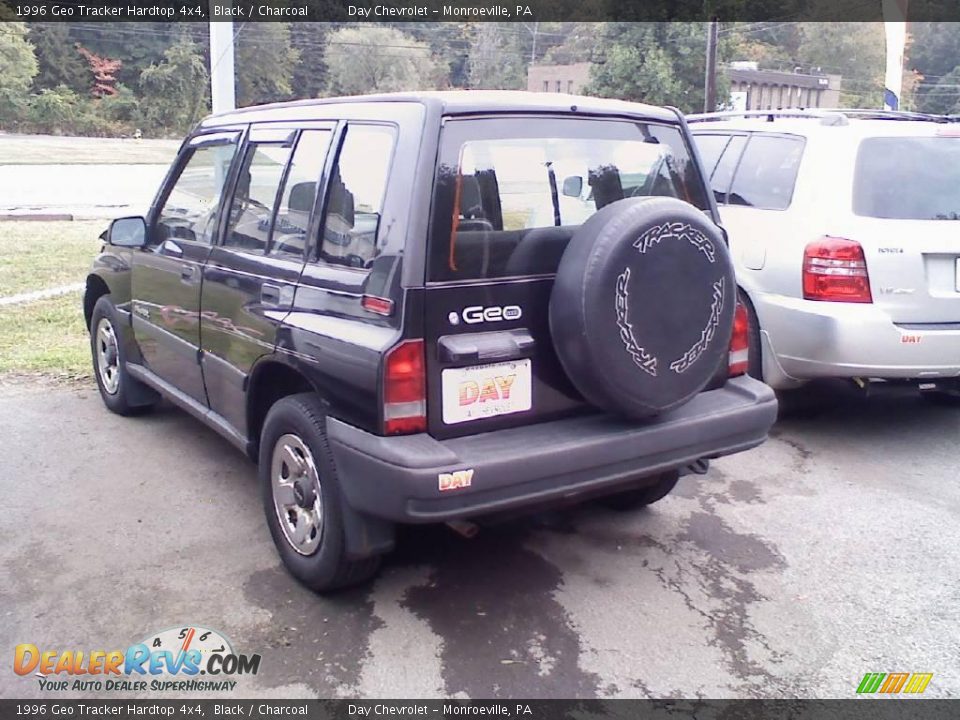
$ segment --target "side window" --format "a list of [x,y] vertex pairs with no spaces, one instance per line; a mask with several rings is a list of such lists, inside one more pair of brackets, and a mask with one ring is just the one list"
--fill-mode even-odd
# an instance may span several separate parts
[[291,147],[280,144],[251,143],[248,147],[240,169],[228,217],[227,231],[224,240],[224,246],[257,253],[265,252],[272,224],[276,197],[291,151]]
[[786,210],[790,205],[805,141],[799,137],[754,134],[747,145],[736,172],[728,199],[728,204],[776,210]]
[[188,151],[189,156],[158,214],[156,222],[157,233],[156,242],[171,239],[208,243],[212,243],[216,230],[219,206],[223,189],[237,146],[237,137],[228,141],[198,146]]
[[718,204],[728,204],[728,194],[733,176],[746,143],[746,136],[739,135],[731,137],[710,177],[710,185]]
[[311,212],[317,190],[317,185],[323,169],[330,143],[331,132],[326,130],[307,130],[302,132],[294,150],[277,210],[269,254],[276,257],[303,258]]
[[326,262],[360,268],[369,267],[379,251],[377,237],[396,134],[392,127],[352,124],[348,127],[337,162],[330,179],[319,257]]
[[728,135],[712,134],[698,134],[694,136],[696,146],[702,161],[705,175],[708,179],[711,177],[730,138]]

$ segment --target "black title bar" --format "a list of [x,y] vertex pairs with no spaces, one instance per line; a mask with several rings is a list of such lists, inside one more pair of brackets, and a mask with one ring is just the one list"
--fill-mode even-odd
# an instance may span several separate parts
[[[55,22],[141,21],[190,22],[226,21],[253,22],[388,22],[489,21],[512,22],[554,21],[703,21],[715,18],[723,21],[770,22],[813,21],[878,21],[903,19],[884,14],[884,0],[668,0],[392,0],[232,0],[94,0],[0,0],[0,20]],[[908,0],[907,21],[960,21],[960,0]],[[898,2],[890,2],[887,9],[897,7]]]
[[177,700],[134,700],[60,699],[52,697],[30,700],[0,700],[0,720],[87,720],[109,718],[163,718],[201,720],[234,720],[238,718],[305,718],[309,720],[411,719],[421,718],[450,719],[475,718],[517,720],[601,720],[608,717],[626,720],[682,720],[686,718],[702,720],[776,720],[782,718],[793,720],[945,720],[955,718],[960,710],[960,700],[889,699],[811,700],[502,700],[298,700],[244,699],[202,700],[186,698]]

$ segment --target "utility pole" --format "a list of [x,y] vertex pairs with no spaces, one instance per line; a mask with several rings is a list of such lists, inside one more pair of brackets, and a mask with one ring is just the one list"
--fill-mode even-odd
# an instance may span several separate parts
[[882,7],[882,14],[884,21],[886,41],[886,65],[884,95],[884,109],[900,110],[901,102],[904,52],[907,36],[907,21],[908,0],[883,0]]
[[707,32],[705,87],[704,112],[712,112],[716,110],[716,81],[717,59],[718,31],[718,19],[715,17],[708,23]]
[[525,23],[524,26],[531,34],[532,38],[532,45],[530,63],[534,65],[536,61],[537,39],[539,22],[534,22],[532,31]]
[[[210,73],[212,108],[213,113],[225,112],[235,109],[234,38],[232,21],[226,20],[209,21],[210,46]],[[209,6],[210,18],[215,17],[213,7],[224,4],[224,0],[210,0]]]

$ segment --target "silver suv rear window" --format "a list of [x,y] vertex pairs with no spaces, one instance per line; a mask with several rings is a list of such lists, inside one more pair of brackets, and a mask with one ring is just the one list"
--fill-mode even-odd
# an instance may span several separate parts
[[939,136],[935,137],[875,137],[862,140],[857,157],[853,193],[853,210],[856,215],[878,218],[924,220],[960,220],[960,136]]

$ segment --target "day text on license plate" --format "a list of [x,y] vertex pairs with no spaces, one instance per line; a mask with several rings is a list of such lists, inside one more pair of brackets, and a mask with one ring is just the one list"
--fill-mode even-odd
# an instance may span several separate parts
[[513,361],[461,368],[443,369],[442,376],[443,419],[444,424],[452,424],[526,411],[532,408],[531,359]]

